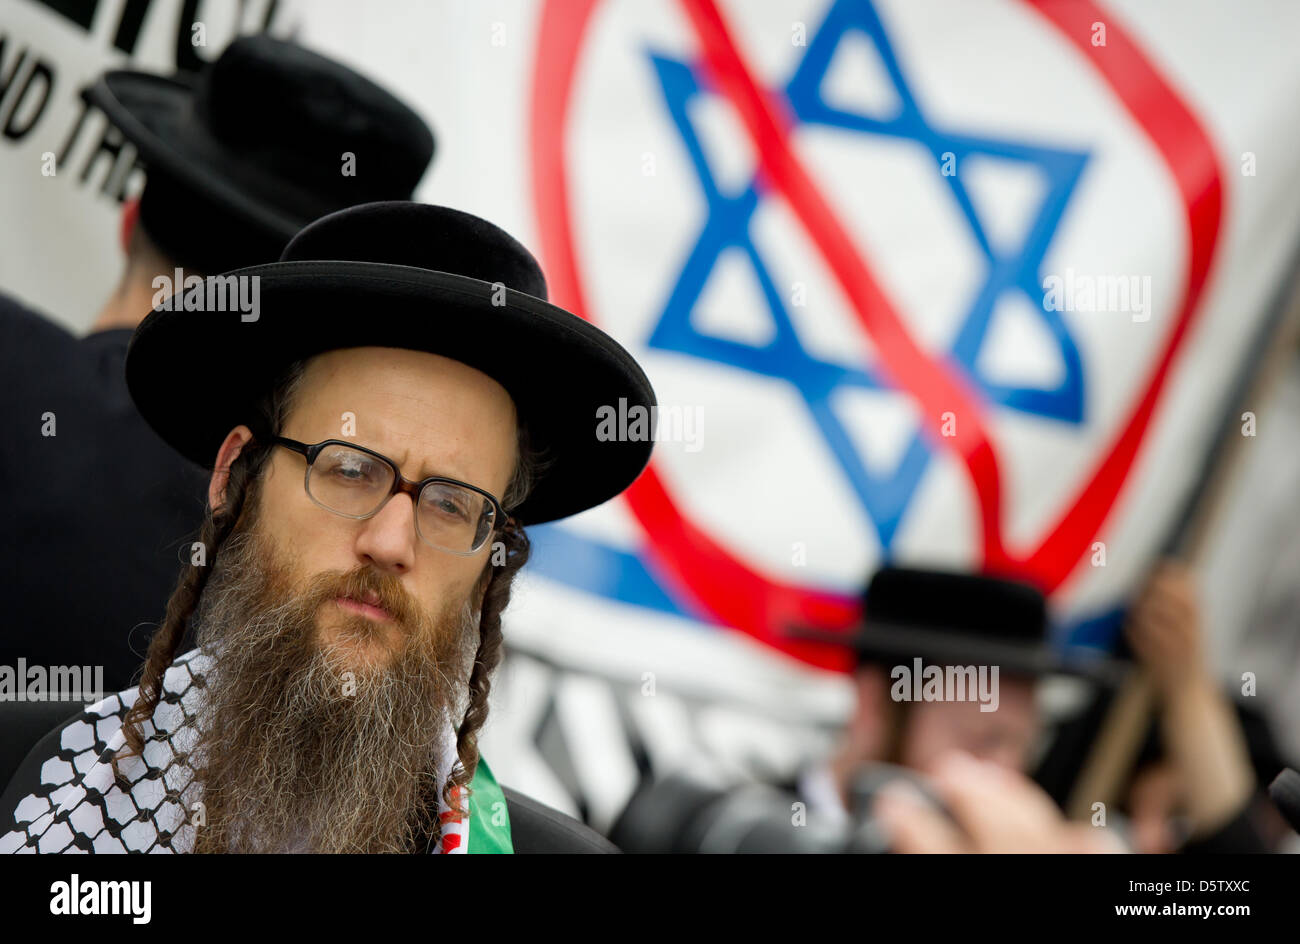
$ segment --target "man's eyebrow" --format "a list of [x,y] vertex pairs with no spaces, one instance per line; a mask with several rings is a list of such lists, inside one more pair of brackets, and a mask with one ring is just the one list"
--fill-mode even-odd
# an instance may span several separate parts
[[[464,476],[458,474],[453,470],[439,469],[431,462],[424,462],[417,468],[417,474],[413,477],[407,476],[413,481],[419,482],[431,477],[448,478],[460,481],[465,481]],[[392,461],[397,462],[399,469],[408,464],[410,458],[409,454],[400,462],[394,457]]]
[[[416,475],[412,476],[402,472],[410,481],[419,482],[432,477],[453,479],[457,481],[466,482],[470,481],[464,474],[458,473],[456,469],[437,468],[433,461],[425,461],[418,467]],[[370,450],[386,458],[397,466],[398,470],[401,471],[410,464],[412,449],[408,447],[404,455],[399,455],[396,451],[390,452],[371,442],[354,441],[354,444]]]
[[459,481],[463,480],[463,476],[432,468],[426,465],[422,467],[415,480],[418,481],[433,477],[455,479]]

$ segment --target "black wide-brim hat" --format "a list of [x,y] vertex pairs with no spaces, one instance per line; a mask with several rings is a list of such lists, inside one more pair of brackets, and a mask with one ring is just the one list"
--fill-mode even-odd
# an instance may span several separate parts
[[[390,201],[345,209],[311,224],[289,243],[280,262],[247,268],[205,280],[201,287],[149,312],[135,331],[125,361],[127,387],[141,415],[164,440],[191,460],[211,470],[221,443],[233,428],[253,421],[256,405],[293,361],[340,348],[378,346],[423,351],[455,359],[495,379],[511,396],[533,447],[542,450],[549,466],[526,500],[511,515],[526,525],[556,520],[600,504],[626,489],[649,462],[653,438],[611,438],[597,434],[601,407],[649,412],[657,404],[652,386],[631,354],[600,329],[548,301],[540,267],[524,247],[492,223],[450,208]],[[228,302],[222,310],[185,310],[219,280],[231,279],[258,279],[260,310],[255,321]]]
[[1049,617],[1045,598],[1035,587],[1021,581],[976,574],[886,565],[874,575],[863,596],[864,618],[858,625],[840,633],[806,627],[792,627],[789,639],[830,644],[852,650],[859,663],[910,664],[916,658],[933,665],[996,665],[1003,674],[1032,678],[1056,675],[1080,678],[1104,685],[1116,685],[1128,674],[1130,664],[1089,647],[1052,645],[1049,639]]
[[[235,38],[202,73],[165,76],[130,70],[110,70],[82,92],[135,147],[149,172],[140,213],[152,238],[174,257],[199,240],[198,248],[176,261],[214,273],[228,268],[275,261],[289,240],[308,223],[339,209],[363,203],[410,198],[433,157],[435,143],[431,129],[410,107],[380,86],[344,65],[291,42],[257,34]],[[216,219],[219,240],[203,240],[199,230]],[[352,155],[352,174],[344,173],[344,155]],[[233,240],[238,230],[245,246]]]

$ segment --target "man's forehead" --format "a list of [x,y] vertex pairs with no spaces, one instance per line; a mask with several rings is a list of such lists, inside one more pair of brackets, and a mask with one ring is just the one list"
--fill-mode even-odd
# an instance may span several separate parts
[[499,446],[489,432],[496,430],[514,447],[516,417],[514,403],[502,385],[480,371],[457,360],[426,352],[384,347],[356,347],[328,351],[309,358],[286,427],[305,437],[354,439],[360,444],[383,452],[403,466],[404,475],[464,475]]

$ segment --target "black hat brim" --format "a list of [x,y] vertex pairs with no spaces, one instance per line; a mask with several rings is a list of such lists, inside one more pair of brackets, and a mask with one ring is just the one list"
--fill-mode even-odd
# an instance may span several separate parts
[[1026,645],[978,638],[962,632],[945,632],[941,629],[910,627],[874,622],[843,632],[834,632],[806,627],[794,627],[786,634],[789,640],[830,645],[851,650],[859,662],[883,663],[920,658],[925,662],[944,665],[997,665],[1002,673],[1026,677],[1069,676],[1108,686],[1118,685],[1132,668],[1128,663],[1102,653],[1066,653],[1045,644]]
[[535,446],[543,448],[551,464],[514,516],[526,525],[555,520],[603,503],[630,485],[647,464],[653,445],[652,438],[603,440],[597,436],[599,409],[625,404],[649,410],[656,405],[653,389],[637,363],[617,342],[583,320],[538,298],[460,275],[382,263],[303,260],[251,267],[223,275],[259,279],[259,316],[248,322],[233,304],[220,311],[153,310],[135,330],[124,367],[128,388],[142,416],[163,439],[192,461],[211,469],[222,441],[234,427],[251,422],[255,404],[291,362],[333,349],[364,346],[393,347],[439,354],[472,366],[498,381],[510,394]]
[[306,223],[339,208],[285,179],[262,172],[255,161],[248,161],[216,140],[194,116],[194,86],[186,79],[125,70],[108,71],[82,93],[84,98],[104,112],[108,119],[136,149],[150,171],[159,171],[213,200],[250,223],[287,241]]

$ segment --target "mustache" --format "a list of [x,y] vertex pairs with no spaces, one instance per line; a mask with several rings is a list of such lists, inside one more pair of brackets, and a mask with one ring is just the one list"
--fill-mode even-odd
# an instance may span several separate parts
[[378,572],[370,565],[361,565],[343,574],[336,572],[324,572],[314,575],[304,594],[304,601],[314,609],[341,597],[367,603],[382,609],[394,623],[410,630],[421,622],[421,609],[396,576]]

